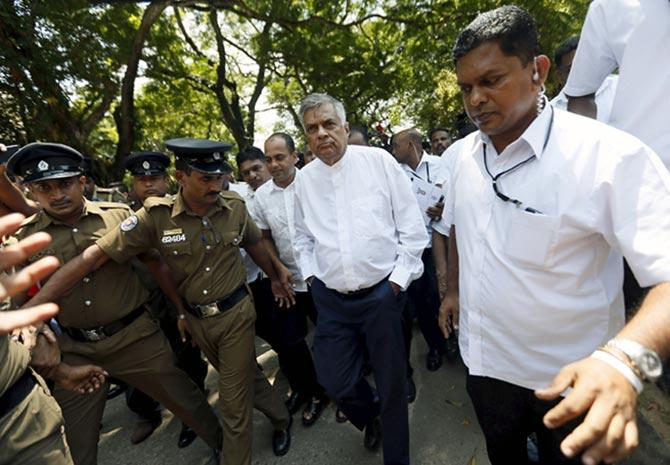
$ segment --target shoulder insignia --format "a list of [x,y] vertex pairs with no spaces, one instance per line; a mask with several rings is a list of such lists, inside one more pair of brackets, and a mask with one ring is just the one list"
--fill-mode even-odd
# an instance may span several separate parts
[[131,231],[132,230],[137,226],[138,222],[138,218],[136,215],[132,215],[120,223],[120,229],[125,232]]

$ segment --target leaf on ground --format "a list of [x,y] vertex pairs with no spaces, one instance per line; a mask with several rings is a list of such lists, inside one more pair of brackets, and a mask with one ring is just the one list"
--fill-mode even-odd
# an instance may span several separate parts
[[470,421],[466,420],[463,420],[462,425],[466,427],[470,426]]
[[450,405],[457,407],[459,407],[459,408],[463,406],[463,403],[461,402],[455,401],[448,399],[446,399],[445,402]]
[[476,465],[476,458],[473,454],[467,463],[467,465]]

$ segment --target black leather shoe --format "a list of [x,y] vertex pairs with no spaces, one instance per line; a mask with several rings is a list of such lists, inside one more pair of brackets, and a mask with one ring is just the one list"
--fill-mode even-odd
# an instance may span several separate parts
[[379,417],[375,417],[365,428],[364,437],[364,447],[368,450],[373,452],[379,449],[380,443],[381,445],[382,435],[381,426],[380,422]]
[[442,366],[443,360],[442,353],[435,349],[430,349],[427,355],[426,360],[426,368],[430,371],[436,371]]
[[147,439],[156,429],[161,423],[162,419],[159,414],[156,418],[150,419],[140,419],[136,424],[131,434],[130,440],[131,444],[135,445],[140,443]]
[[328,399],[326,398],[312,397],[306,406],[303,412],[302,420],[303,426],[312,426],[317,420],[328,404]]
[[197,435],[188,425],[182,423],[182,427],[179,435],[178,442],[178,448],[184,448],[188,446],[196,439]]
[[458,340],[458,332],[453,332],[447,340],[446,343],[446,350],[445,354],[448,361],[452,362],[458,359],[460,353],[459,349]]
[[306,403],[310,400],[309,396],[301,392],[292,392],[288,399],[284,402],[291,416],[299,410],[302,405]]
[[285,429],[281,430],[275,430],[272,441],[273,451],[276,456],[282,456],[286,454],[290,448],[291,440],[290,428],[291,428],[294,419],[290,416],[289,425]]
[[336,411],[335,418],[337,423],[345,423],[349,420],[348,419],[345,413],[339,408],[337,408]]
[[415,401],[417,392],[416,390],[416,386],[411,376],[409,376],[406,381],[406,385],[407,399],[408,403],[411,403]]

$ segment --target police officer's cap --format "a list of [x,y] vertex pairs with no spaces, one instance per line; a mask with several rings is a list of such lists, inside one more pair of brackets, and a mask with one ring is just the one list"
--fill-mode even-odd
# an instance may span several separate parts
[[26,145],[19,150],[8,160],[7,171],[15,177],[20,177],[24,183],[64,178],[81,175],[83,158],[82,154],[68,146],[55,143],[40,143],[36,142]]
[[166,147],[193,169],[203,172],[220,174],[224,172],[225,152],[231,149],[232,145],[227,143],[203,139],[183,138],[169,140],[165,142]]
[[166,155],[160,152],[143,151],[145,152],[136,152],[127,157],[124,162],[124,167],[134,176],[152,176],[164,174],[170,164],[170,158]]

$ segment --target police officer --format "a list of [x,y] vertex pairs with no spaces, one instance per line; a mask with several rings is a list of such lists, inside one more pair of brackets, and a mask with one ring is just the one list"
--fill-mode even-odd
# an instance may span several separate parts
[[[72,461],[65,437],[63,419],[60,410],[41,377],[35,374],[29,366],[33,361],[32,347],[9,339],[7,335],[10,331],[40,322],[53,316],[58,309],[54,304],[48,304],[19,311],[0,311],[0,463],[18,465],[71,465]],[[32,285],[40,278],[57,268],[59,262],[49,257],[33,264],[14,275],[5,274],[4,270],[19,264],[23,255],[45,247],[50,239],[41,234],[34,235],[19,243],[11,245],[9,251],[3,246],[0,250],[0,300],[9,299],[9,293],[14,294]],[[81,393],[100,388],[104,383],[104,370],[94,366],[62,369],[64,364],[60,363],[56,369],[51,371],[52,377],[62,384]],[[0,236],[5,236],[16,231],[25,217],[21,215],[8,215],[0,218]],[[18,278],[24,283],[17,287]]]
[[[243,247],[271,279],[274,293],[280,299],[289,299],[289,283],[280,283],[271,261],[261,241],[261,233],[250,218],[242,199],[235,193],[223,191],[223,153],[231,148],[229,144],[189,138],[166,141],[166,146],[177,154],[176,177],[181,189],[175,196],[148,199],[142,209],[82,253],[80,257],[54,274],[49,285],[41,288],[42,299],[48,300],[110,258],[121,264],[138,254],[154,249],[158,250],[171,270],[174,284],[163,288],[180,311],[179,326],[182,336],[189,332],[219,373],[219,406],[224,425],[224,445],[220,462],[229,465],[247,465],[251,464],[252,409],[254,405],[269,417],[274,424],[273,448],[276,455],[284,455],[289,449],[291,418],[283,403],[256,364],[254,349],[254,332],[255,310],[245,279],[245,271],[238,247]],[[188,304],[184,309],[177,292],[185,299]]]
[[[139,260],[133,261],[133,265],[145,285],[151,292],[150,304],[152,312],[158,321],[176,356],[177,366],[185,371],[202,392],[205,392],[204,384],[207,373],[207,363],[201,358],[200,350],[188,341],[182,342],[177,327],[177,311]],[[171,162],[168,156],[160,152],[135,152],[125,159],[124,166],[132,175],[132,193],[131,208],[138,211],[148,197],[163,197],[168,193],[169,185],[167,170]],[[136,388],[130,387],[126,391],[126,401],[129,408],[139,415],[140,419],[131,435],[131,443],[136,444],[148,438],[162,421],[158,402]],[[188,447],[198,435],[183,422],[177,443],[179,448]]]
[[[62,309],[57,319],[63,330],[59,340],[63,360],[72,366],[93,363],[101,366],[112,376],[139,388],[160,402],[188,424],[213,448],[219,448],[221,443],[221,428],[215,414],[198,388],[174,363],[174,356],[165,337],[148,314],[146,304],[148,293],[128,264],[108,263],[70,283],[68,292],[56,299],[44,299],[39,293],[32,298],[31,305],[54,300]],[[24,226],[16,235],[19,240],[37,231],[47,231],[54,240],[47,249],[32,256],[30,262],[44,255],[53,255],[66,264],[109,230],[114,229],[127,218],[132,218],[130,208],[123,204],[85,201],[83,194],[84,179],[81,175],[81,154],[68,146],[48,143],[33,143],[22,148],[8,161],[8,171],[21,178],[44,209],[26,221]],[[86,398],[57,387],[53,394],[63,410],[66,434],[75,465],[97,464],[97,444],[105,400],[105,389]],[[152,268],[158,268],[157,263],[148,261]]]

